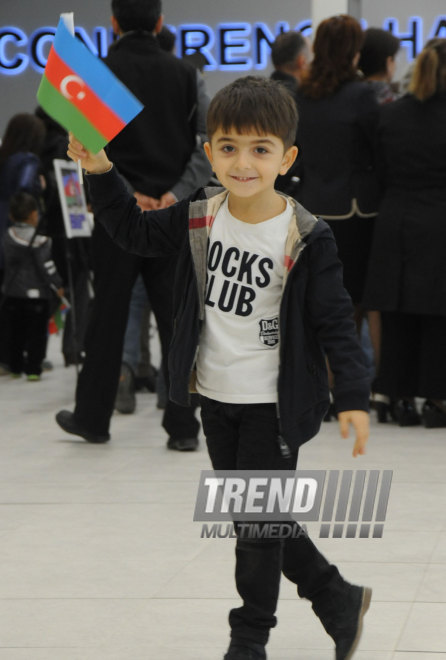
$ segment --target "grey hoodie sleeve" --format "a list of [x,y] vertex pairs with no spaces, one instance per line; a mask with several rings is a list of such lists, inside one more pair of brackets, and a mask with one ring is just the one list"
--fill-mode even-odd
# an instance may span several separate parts
[[32,249],[32,256],[37,269],[44,282],[54,291],[62,286],[62,280],[58,273],[52,257],[52,242],[50,238],[48,238],[40,245]]
[[203,148],[203,143],[207,140],[206,131],[206,118],[210,100],[207,93],[204,80],[200,72],[197,69],[197,128],[196,145],[186,166],[180,179],[170,190],[178,201],[187,197],[198,189],[207,185],[212,175],[212,170]]

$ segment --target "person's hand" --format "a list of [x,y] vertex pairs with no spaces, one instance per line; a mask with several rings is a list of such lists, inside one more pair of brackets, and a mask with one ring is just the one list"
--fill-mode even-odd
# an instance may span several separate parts
[[161,209],[166,208],[174,204],[178,201],[174,194],[169,191],[167,192],[161,196],[160,201],[160,207]]
[[58,297],[61,298],[63,298],[65,292],[63,287],[59,287],[56,292]]
[[158,210],[160,207],[160,200],[144,194],[139,192],[135,191],[134,196],[136,199],[138,205],[142,211],[149,210]]
[[350,424],[353,426],[356,436],[352,454],[355,457],[366,453],[366,446],[369,436],[369,415],[367,412],[360,410],[355,410],[351,411],[345,411],[338,413],[338,418],[341,436],[343,438],[349,438]]
[[94,174],[99,174],[107,172],[112,165],[103,149],[97,155],[87,150],[70,132],[67,154],[74,162],[80,162],[82,167],[89,173]]

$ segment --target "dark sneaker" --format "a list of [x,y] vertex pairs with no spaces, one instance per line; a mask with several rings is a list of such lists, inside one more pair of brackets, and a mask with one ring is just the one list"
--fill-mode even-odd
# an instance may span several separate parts
[[199,443],[197,438],[174,438],[170,437],[167,442],[167,448],[172,450],[183,451],[193,451],[197,449]]
[[350,660],[353,656],[359,644],[362,633],[364,616],[369,608],[371,600],[372,590],[366,587],[353,587],[354,590],[350,606],[346,608],[345,617],[351,621],[345,621],[344,627],[341,625],[335,638],[336,648],[336,660]]
[[266,660],[267,658],[265,649],[263,645],[250,642],[242,643],[244,642],[231,641],[230,645],[227,652],[224,657],[224,660]]
[[363,624],[363,618],[370,605],[372,592],[370,588],[357,586],[346,583],[345,588],[342,592],[328,595],[328,600],[317,606],[313,603],[313,609],[319,617],[326,631],[334,639],[336,651],[335,660],[351,660],[358,646],[362,634]]
[[127,363],[123,362],[121,368],[120,378],[115,402],[114,406],[116,410],[123,414],[132,414],[135,410],[136,406],[135,385],[135,377],[132,369]]
[[110,434],[97,434],[89,431],[80,426],[76,421],[72,412],[65,410],[61,410],[56,414],[55,419],[58,424],[65,432],[79,436],[91,443],[96,443],[98,444],[107,442],[110,438]]

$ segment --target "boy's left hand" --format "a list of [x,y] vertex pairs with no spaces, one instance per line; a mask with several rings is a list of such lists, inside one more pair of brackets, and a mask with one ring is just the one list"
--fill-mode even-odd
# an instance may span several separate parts
[[338,413],[338,418],[341,436],[343,438],[348,438],[350,429],[349,430],[350,423],[354,428],[356,435],[355,443],[353,449],[352,455],[355,457],[366,453],[366,446],[369,436],[369,415],[367,412],[360,410],[354,410],[352,411],[345,411]]

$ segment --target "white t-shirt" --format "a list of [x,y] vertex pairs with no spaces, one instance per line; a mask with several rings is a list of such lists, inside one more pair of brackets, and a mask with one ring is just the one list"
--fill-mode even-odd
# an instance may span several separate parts
[[288,201],[286,208],[280,215],[257,224],[249,224],[235,218],[229,211],[227,197],[215,217],[210,233],[208,256],[204,323],[201,332],[197,362],[197,391],[207,397],[227,403],[269,403],[277,401],[277,383],[279,360],[279,309],[283,283],[285,246],[289,225],[293,211]]

